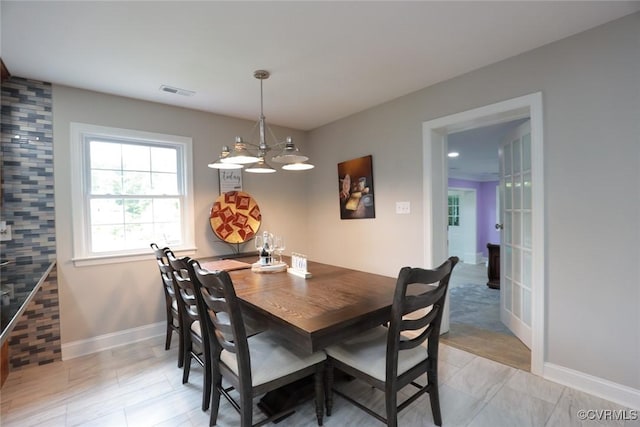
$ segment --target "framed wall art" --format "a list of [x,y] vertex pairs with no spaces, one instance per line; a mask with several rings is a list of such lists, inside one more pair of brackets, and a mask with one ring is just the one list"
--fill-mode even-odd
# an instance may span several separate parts
[[219,180],[220,194],[222,194],[233,191],[242,191],[242,169],[219,169]]
[[338,183],[340,214],[341,219],[356,219],[375,218],[374,194],[372,160],[372,155],[362,157],[350,160],[344,162],[338,163]]

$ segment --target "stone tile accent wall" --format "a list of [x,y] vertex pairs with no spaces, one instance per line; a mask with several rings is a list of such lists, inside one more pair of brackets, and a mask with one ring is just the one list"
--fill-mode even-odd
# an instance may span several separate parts
[[55,259],[54,197],[52,107],[52,92],[50,83],[11,77],[1,85],[1,120],[0,124],[2,155],[2,208],[0,214],[0,219],[6,221],[12,227],[12,240],[0,242],[0,252],[3,258],[28,261],[30,257]]
[[[0,254],[16,264],[28,265],[34,260],[56,260],[54,209],[53,140],[52,115],[52,89],[50,83],[30,80],[12,76],[1,83],[1,118],[0,122],[2,203],[0,211],[0,219],[11,225],[12,240],[0,242]],[[55,266],[25,311],[9,337],[10,371],[31,364],[45,364],[61,358],[60,330],[57,275]]]
[[49,275],[28,306],[9,337],[9,355],[10,371],[14,371],[28,365],[36,364],[41,365],[61,360],[61,351],[57,270],[55,265]]

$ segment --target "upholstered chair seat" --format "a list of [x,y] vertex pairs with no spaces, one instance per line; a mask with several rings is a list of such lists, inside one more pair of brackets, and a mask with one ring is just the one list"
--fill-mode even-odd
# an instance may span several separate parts
[[202,337],[202,332],[200,324],[200,321],[194,321],[191,325],[190,329],[191,329],[192,332],[201,337]]
[[[303,369],[307,367],[315,365],[325,360],[327,356],[322,352],[317,352],[309,356],[301,356],[291,351],[276,340],[271,332],[264,332],[248,338],[249,352],[250,356],[251,368],[252,388],[288,375]],[[225,364],[235,375],[239,375],[237,359],[235,354],[226,350],[222,350],[220,357],[221,362]]]
[[[379,326],[340,344],[331,346],[325,349],[326,353],[333,358],[381,381],[385,381],[386,371],[386,353],[388,328],[383,326]],[[429,341],[425,341],[418,346],[398,353],[398,366],[397,374],[401,375],[428,358],[427,347]]]

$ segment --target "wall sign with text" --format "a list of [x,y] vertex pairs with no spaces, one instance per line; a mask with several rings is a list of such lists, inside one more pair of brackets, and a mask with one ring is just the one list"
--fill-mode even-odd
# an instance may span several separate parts
[[242,169],[233,169],[229,170],[221,169],[219,171],[219,178],[220,194],[232,191],[242,191]]

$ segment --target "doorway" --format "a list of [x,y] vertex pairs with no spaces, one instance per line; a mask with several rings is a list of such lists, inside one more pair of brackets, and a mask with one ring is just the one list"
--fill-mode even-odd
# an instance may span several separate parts
[[476,220],[477,212],[477,195],[475,189],[469,189],[448,187],[448,250],[449,256],[458,255],[465,263],[477,263],[478,259],[478,254],[476,249],[477,231],[477,224]]
[[[511,291],[527,281],[521,279],[523,271],[519,271],[518,280],[513,280],[513,274],[494,274],[501,269],[495,251],[489,252],[489,247],[505,245],[506,232],[499,230],[502,215],[506,224],[513,215],[510,207],[508,219],[500,209],[500,191],[510,196],[504,200],[522,200],[522,192],[508,191],[522,186],[500,186],[500,182],[506,182],[502,167],[507,154],[530,152],[528,144],[517,146],[518,150],[504,150],[505,142],[512,148],[517,129],[529,123],[529,117],[523,119],[500,123],[447,134],[448,176],[449,256],[458,256],[461,261],[456,268],[449,283],[450,329],[441,339],[443,343],[498,362],[529,372],[531,368],[531,352],[526,344],[530,341],[530,330],[515,329],[521,325],[510,322],[522,304],[504,304],[506,300],[516,299],[519,294]],[[515,252],[510,244],[501,257],[506,261],[507,253],[513,257],[522,256],[522,247],[518,247]],[[465,194],[474,194],[474,209],[464,209],[465,202],[463,198]],[[459,243],[459,234],[464,234],[464,240],[473,240],[465,247]],[[495,277],[503,278],[504,285],[496,288]],[[493,271],[493,281],[489,287],[489,268]],[[518,172],[515,177],[529,176]],[[506,323],[503,314],[509,314]],[[492,260],[491,267],[488,262],[491,254]],[[522,154],[522,158],[529,159],[528,155]],[[504,262],[509,266],[515,264]]]
[[[544,259],[543,177],[542,150],[543,144],[542,121],[542,98],[540,92],[440,118],[423,123],[424,218],[425,232],[424,263],[428,266],[438,265],[447,255],[447,226],[448,222],[447,207],[448,203],[447,190],[448,177],[446,152],[447,144],[447,134],[460,131],[529,117],[531,122],[531,163],[532,200],[531,219],[532,223],[531,296],[531,372],[541,376],[544,359]],[[449,331],[449,306],[445,303],[442,327],[442,333]]]

